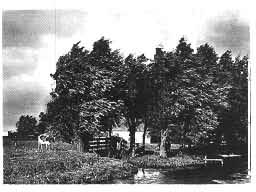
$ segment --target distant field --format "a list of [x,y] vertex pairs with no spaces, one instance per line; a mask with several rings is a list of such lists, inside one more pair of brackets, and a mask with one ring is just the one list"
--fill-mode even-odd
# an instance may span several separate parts
[[[38,146],[38,141],[36,140],[16,140],[18,141],[11,140],[7,138],[3,140],[3,145],[5,150],[11,150],[9,149],[16,150],[14,149],[27,151],[32,150],[37,150]],[[62,142],[56,142],[51,144],[52,149],[57,150],[76,150],[76,147],[77,146]]]

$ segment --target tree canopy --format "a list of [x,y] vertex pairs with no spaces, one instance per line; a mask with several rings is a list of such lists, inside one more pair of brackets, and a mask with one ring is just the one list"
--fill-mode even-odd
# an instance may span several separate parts
[[38,136],[37,135],[37,121],[35,117],[27,115],[21,115],[17,123],[16,124],[18,136],[24,139],[30,137]]
[[[94,43],[91,52],[80,46],[80,42],[74,44],[69,52],[58,59],[55,73],[50,75],[56,82],[56,86],[50,94],[52,99],[47,105],[47,110],[39,116],[38,130],[44,131],[50,126],[57,131],[62,139],[69,142],[80,135],[97,135],[103,133],[111,135],[112,127],[125,117],[130,134],[130,149],[134,152],[136,127],[143,122],[146,129],[158,134],[161,138],[162,156],[166,156],[165,144],[169,142],[177,142],[190,145],[208,142],[212,140],[219,142],[224,135],[226,141],[230,143],[238,142],[247,142],[248,91],[248,57],[238,57],[233,61],[231,50],[226,51],[219,57],[212,46],[208,44],[200,45],[196,50],[192,49],[190,44],[182,37],[173,51],[167,51],[162,48],[156,48],[154,59],[150,60],[143,55],[137,56],[131,54],[124,58],[118,50],[112,50],[110,41],[103,37]],[[31,118],[22,117],[17,124],[18,130],[22,130],[28,120],[30,129],[36,124]]]

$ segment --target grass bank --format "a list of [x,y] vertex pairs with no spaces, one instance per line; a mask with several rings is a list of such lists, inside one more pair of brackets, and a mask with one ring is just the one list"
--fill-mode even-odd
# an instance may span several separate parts
[[182,155],[166,158],[161,158],[160,156],[156,155],[143,155],[145,156],[131,158],[128,162],[132,164],[141,168],[164,168],[183,169],[192,167],[196,167],[204,165],[204,162],[202,157],[198,156]]
[[132,164],[115,159],[104,157],[98,157],[94,154],[88,153],[81,153],[72,149],[71,145],[65,144],[57,144],[53,150],[42,152],[37,152],[36,149],[31,149],[25,150],[22,148],[4,147],[4,183],[7,184],[72,184],[95,183],[101,183],[112,180],[112,179],[129,177],[130,176],[137,172],[137,168]]

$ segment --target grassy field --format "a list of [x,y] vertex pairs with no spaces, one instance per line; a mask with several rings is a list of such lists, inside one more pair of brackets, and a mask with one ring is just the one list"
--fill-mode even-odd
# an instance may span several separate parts
[[177,155],[172,157],[166,158],[162,158],[158,155],[143,155],[145,156],[131,158],[128,162],[136,166],[143,168],[165,168],[182,169],[190,167],[196,167],[204,165],[204,161],[203,161],[202,157],[198,156],[184,155]]
[[66,143],[56,143],[53,147],[54,150],[50,150],[42,152],[38,152],[36,148],[37,146],[36,142],[29,141],[18,143],[16,147],[12,144],[4,144],[4,183],[7,184],[72,184],[95,183],[103,183],[112,179],[128,177],[137,172],[137,168],[131,164],[120,160],[104,157],[99,157],[94,154],[88,153],[81,153],[74,150],[73,146]]

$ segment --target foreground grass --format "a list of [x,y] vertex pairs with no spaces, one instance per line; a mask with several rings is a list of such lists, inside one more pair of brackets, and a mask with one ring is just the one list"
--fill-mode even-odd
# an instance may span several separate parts
[[100,183],[114,179],[128,177],[137,172],[137,168],[132,164],[118,160],[105,157],[98,157],[94,154],[86,153],[81,153],[74,150],[64,150],[69,147],[67,144],[54,150],[42,152],[38,152],[34,149],[26,150],[22,149],[4,148],[4,184],[15,184],[13,183],[21,184],[65,184]]
[[143,168],[167,168],[180,169],[192,167],[196,167],[204,165],[204,162],[201,157],[197,156],[191,156],[185,155],[177,156],[166,158],[161,158],[160,156],[156,155],[146,155],[144,156],[131,158],[128,162],[136,166]]

